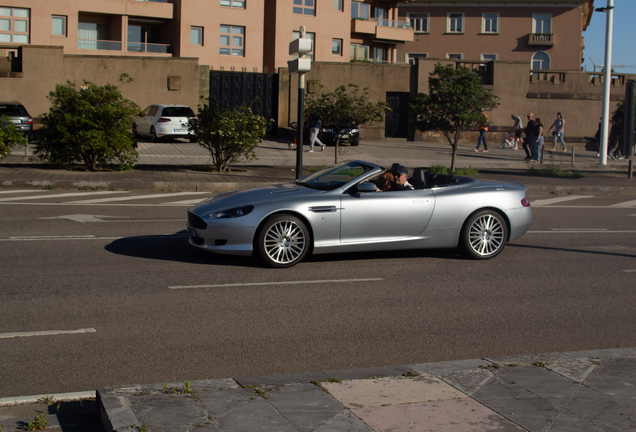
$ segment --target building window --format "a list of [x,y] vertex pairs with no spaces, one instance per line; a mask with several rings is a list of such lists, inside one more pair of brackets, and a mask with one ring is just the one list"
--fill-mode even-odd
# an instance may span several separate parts
[[408,13],[407,17],[415,33],[429,33],[429,13]]
[[480,60],[485,61],[494,61],[498,60],[498,54],[481,54],[480,56]]
[[343,11],[343,1],[341,0],[333,0],[333,9],[336,11]]
[[341,56],[342,54],[342,39],[333,39],[332,42],[332,54],[335,55]]
[[220,4],[222,5],[220,6],[239,8],[245,8],[245,0],[221,0]]
[[462,60],[463,58],[463,54],[459,53],[447,53],[446,55],[446,59]]
[[482,13],[482,33],[495,34],[499,34],[499,13]]
[[108,40],[108,25],[104,23],[80,22],[78,24],[78,49],[117,49],[117,43],[119,46],[120,51],[121,49],[121,43],[117,42],[111,46],[110,45]]
[[29,16],[30,10],[22,8],[0,7],[0,42],[29,43]]
[[315,16],[315,0],[293,0],[293,13],[296,14]]
[[191,45],[197,45],[202,46],[203,44],[203,27],[191,27]]
[[416,59],[419,58],[428,58],[430,54],[426,53],[407,53],[406,56],[406,62],[412,65],[416,65]]
[[[312,50],[308,53],[304,55],[304,58],[308,58],[312,60],[314,59],[315,45],[315,33],[307,32],[305,38],[311,39],[312,43]],[[300,38],[300,33],[297,31],[293,31],[292,34],[292,39],[295,40]],[[296,59],[298,58],[298,54],[293,54],[291,59]]]
[[369,47],[365,45],[355,44],[350,44],[350,61],[367,61],[369,57]]
[[67,37],[67,20],[66,16],[52,16],[52,36],[60,36]]
[[238,56],[244,56],[244,40],[245,28],[241,26],[220,25],[220,44],[219,55]]
[[374,48],[373,51],[373,57],[374,63],[381,63],[386,61],[386,50],[383,48]]
[[531,70],[550,70],[550,58],[547,53],[543,51],[539,51],[534,54],[532,58],[531,65]]
[[464,19],[464,13],[448,13],[447,18],[447,33],[463,33],[464,31],[463,23]]
[[370,8],[369,4],[352,1],[351,6],[351,19],[358,19],[369,20],[370,14]]
[[551,34],[551,18],[552,18],[551,14],[533,14],[533,18],[532,31],[533,34]]

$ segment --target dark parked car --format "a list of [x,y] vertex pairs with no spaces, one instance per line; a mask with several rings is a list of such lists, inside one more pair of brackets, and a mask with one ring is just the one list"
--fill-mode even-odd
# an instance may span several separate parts
[[332,126],[328,126],[323,128],[319,135],[319,139],[326,145],[335,145],[338,135],[340,135],[340,144],[345,144],[347,143],[352,146],[359,146],[359,128],[351,129],[347,128],[345,129],[341,129],[339,133],[336,132],[336,128]]
[[8,117],[10,122],[15,125],[18,131],[27,134],[30,140],[33,130],[33,120],[25,108],[21,103],[14,101],[10,102],[0,102],[0,117],[4,116]]

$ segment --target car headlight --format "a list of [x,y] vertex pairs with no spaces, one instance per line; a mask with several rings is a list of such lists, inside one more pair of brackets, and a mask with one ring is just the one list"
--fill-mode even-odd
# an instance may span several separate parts
[[241,217],[247,215],[253,211],[254,207],[255,206],[249,205],[236,208],[225,210],[217,213],[213,213],[208,216],[211,218],[232,218]]
[[359,133],[359,129],[353,129],[349,132],[352,134]]

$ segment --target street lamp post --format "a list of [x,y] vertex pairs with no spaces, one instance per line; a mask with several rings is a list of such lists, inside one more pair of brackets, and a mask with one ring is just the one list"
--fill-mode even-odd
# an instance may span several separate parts
[[607,164],[607,150],[609,131],[609,116],[610,94],[610,90],[612,71],[611,55],[612,47],[613,15],[613,0],[607,0],[607,7],[595,9],[599,12],[606,12],[607,16],[606,25],[605,63],[604,70],[604,83],[602,115],[601,139],[599,145],[599,162],[602,166]]
[[289,73],[297,72],[299,74],[298,79],[298,107],[297,114],[298,118],[297,123],[296,170],[296,181],[302,177],[302,164],[304,117],[304,104],[305,78],[304,74],[310,71],[311,67],[311,60],[303,56],[311,51],[312,47],[312,43],[311,39],[305,38],[306,34],[306,30],[304,26],[300,26],[300,37],[290,43],[289,50],[289,55],[298,54],[298,58],[289,63]]

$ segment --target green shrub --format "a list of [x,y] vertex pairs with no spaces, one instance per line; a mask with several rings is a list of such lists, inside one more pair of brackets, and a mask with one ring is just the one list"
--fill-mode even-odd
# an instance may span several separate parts
[[8,157],[11,153],[11,147],[18,145],[22,146],[26,146],[28,142],[27,136],[18,131],[17,127],[13,124],[7,116],[2,116],[0,119],[0,159]]
[[72,82],[68,81],[66,86],[57,85],[54,92],[48,93],[51,104],[49,111],[43,118],[43,126],[38,132],[38,142],[36,153],[40,159],[56,165],[74,163],[83,161],[91,172],[110,163],[117,163],[122,170],[131,169],[138,159],[139,155],[135,148],[136,144],[130,130],[135,117],[140,114],[139,106],[124,98],[116,87],[111,85],[99,86],[86,81],[79,91]]
[[[479,170],[475,168],[470,167],[466,168],[458,168],[453,171],[452,174],[456,175],[477,175],[479,172]],[[447,167],[442,165],[434,165],[429,168],[430,173],[443,174],[451,174],[451,170]]]

